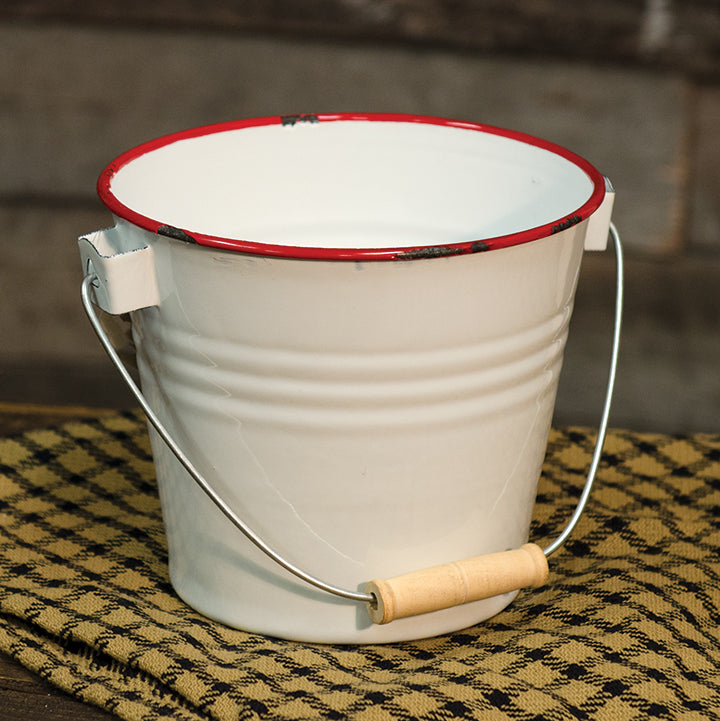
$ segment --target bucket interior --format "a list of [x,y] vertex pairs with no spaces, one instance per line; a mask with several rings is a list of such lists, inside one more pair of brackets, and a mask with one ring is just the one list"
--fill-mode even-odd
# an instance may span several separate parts
[[588,164],[565,150],[523,135],[467,124],[391,120],[323,118],[310,122],[220,126],[142,146],[121,159],[104,175],[107,186],[100,192],[115,213],[156,231],[158,223],[214,238],[305,248],[379,248],[460,243],[525,233],[569,217],[587,217],[597,204],[588,207],[598,190],[599,174]]

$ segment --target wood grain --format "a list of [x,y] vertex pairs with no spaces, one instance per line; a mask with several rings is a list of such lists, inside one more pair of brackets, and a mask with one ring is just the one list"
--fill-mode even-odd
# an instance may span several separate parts
[[88,0],[60,3],[49,0],[5,0],[0,7],[0,18],[19,20],[117,24],[183,29],[204,29],[232,32],[278,34],[348,40],[421,44],[484,52],[571,57],[581,59],[636,63],[653,67],[678,69],[698,77],[720,79],[720,12],[717,3],[695,0],[672,4],[654,0],[576,0],[570,4],[564,0],[519,0],[511,4],[498,0],[316,0],[300,3],[293,0],[276,0],[245,2],[226,0],[209,4],[198,0],[127,0],[123,3],[99,3]]
[[67,721],[71,719],[78,721],[107,721],[115,717],[95,707],[79,702],[28,671],[12,659],[0,653],[0,721]]
[[548,564],[542,549],[534,543],[527,543],[520,548],[473,557],[420,570],[385,580],[373,580],[366,585],[365,591],[374,595],[375,601],[367,605],[371,620],[377,624],[386,624],[396,619],[423,614],[488,598],[524,588],[544,585],[548,576]]

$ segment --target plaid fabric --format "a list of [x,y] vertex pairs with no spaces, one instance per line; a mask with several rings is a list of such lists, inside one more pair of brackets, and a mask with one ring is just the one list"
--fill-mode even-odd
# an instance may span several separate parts
[[[138,415],[126,414],[0,439],[0,649],[62,689],[127,719],[398,719],[613,719],[717,719],[720,713],[720,436],[671,437],[615,431],[609,437],[596,491],[573,538],[551,561],[551,579],[545,588],[523,592],[508,609],[482,625],[440,638],[385,646],[335,647],[286,642],[226,628],[197,614],[178,599],[168,581],[165,541],[145,425]],[[592,449],[592,436],[581,428],[552,432],[531,537],[541,544],[562,529],[581,487]]]

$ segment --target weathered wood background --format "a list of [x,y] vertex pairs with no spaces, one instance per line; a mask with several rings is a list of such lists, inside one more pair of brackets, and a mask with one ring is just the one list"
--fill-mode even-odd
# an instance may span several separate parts
[[129,24],[198,30],[278,34],[323,38],[399,42],[474,51],[510,53],[514,55],[565,57],[615,63],[632,62],[650,67],[679,69],[698,78],[720,80],[720,14],[717,0],[514,0],[320,0],[223,0],[215,3],[201,0],[126,0],[122,2],[96,2],[89,0],[5,0],[0,6],[0,18],[48,21]]

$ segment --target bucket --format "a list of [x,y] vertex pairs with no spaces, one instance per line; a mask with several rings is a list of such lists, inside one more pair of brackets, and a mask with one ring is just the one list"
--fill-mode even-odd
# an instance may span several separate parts
[[[80,237],[84,304],[102,341],[148,416],[174,589],[193,608],[232,627],[293,640],[338,643],[376,643],[428,637],[472,626],[504,609],[521,587],[541,585],[547,576],[546,552],[527,542],[537,483],[541,471],[583,250],[606,246],[613,194],[605,178],[589,163],[565,149],[527,135],[472,123],[418,116],[337,114],[272,117],[208,126],[163,137],[123,154],[107,167],[98,181],[99,195],[114,216],[114,227]],[[112,314],[131,313],[141,392],[103,333],[93,303]]]

